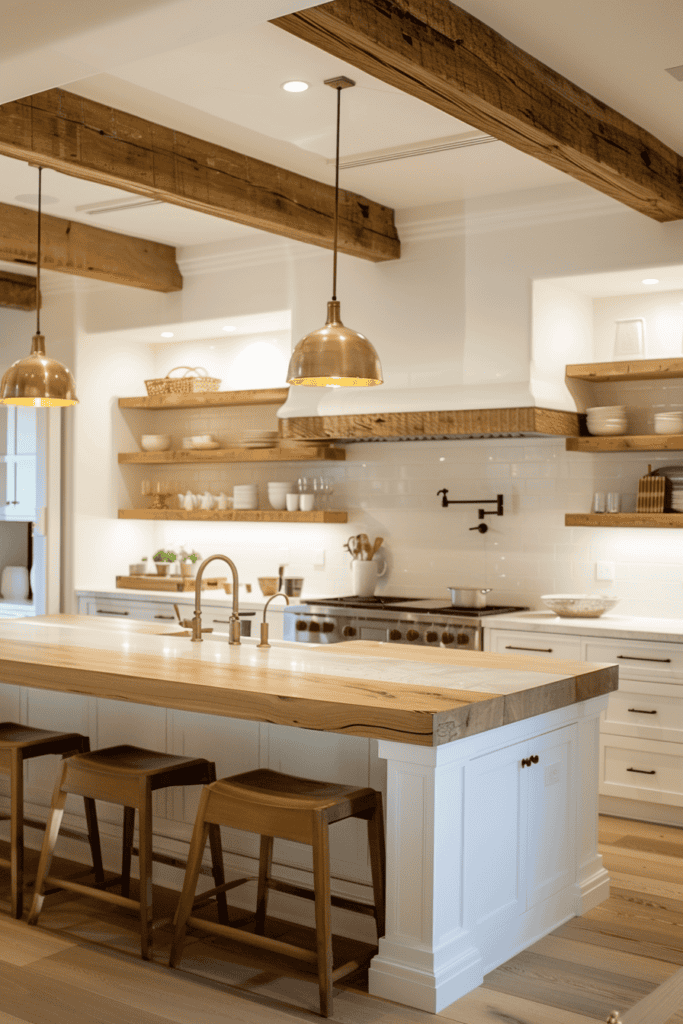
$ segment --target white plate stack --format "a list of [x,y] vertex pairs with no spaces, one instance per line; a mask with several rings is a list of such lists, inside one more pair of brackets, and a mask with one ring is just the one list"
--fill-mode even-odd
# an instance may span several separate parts
[[268,448],[276,446],[278,439],[278,431],[255,429],[245,430],[242,435],[242,446],[249,448]]
[[255,484],[247,484],[245,485],[236,485],[233,489],[233,510],[255,510],[258,506],[257,488]]
[[274,510],[284,510],[286,507],[286,494],[293,492],[293,485],[289,482],[269,482],[267,486],[269,503]]
[[628,424],[625,406],[609,406],[605,407],[595,407],[587,409],[587,426],[590,434],[598,436],[621,435],[626,433]]
[[658,467],[652,474],[656,476],[665,476],[671,481],[671,493],[670,506],[673,511],[678,512],[683,512],[683,466],[667,466],[665,467]]

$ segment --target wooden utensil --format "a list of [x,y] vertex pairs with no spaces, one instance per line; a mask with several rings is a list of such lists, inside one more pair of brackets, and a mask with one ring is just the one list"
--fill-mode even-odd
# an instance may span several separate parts
[[369,561],[373,559],[376,553],[382,545],[384,541],[384,537],[377,537],[374,542],[371,548],[369,556],[368,555]]
[[365,560],[369,559],[370,555],[371,547],[368,535],[363,533],[357,537],[360,554],[360,557]]

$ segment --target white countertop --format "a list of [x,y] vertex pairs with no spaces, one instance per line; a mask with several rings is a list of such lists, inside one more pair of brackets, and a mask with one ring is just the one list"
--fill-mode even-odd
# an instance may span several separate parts
[[649,640],[675,642],[683,642],[683,618],[654,618],[634,616],[621,616],[610,612],[598,618],[562,618],[549,611],[528,611],[486,617],[484,621],[485,629],[512,629],[534,632],[607,637],[626,639]]
[[[172,604],[194,605],[195,595],[193,590],[180,592],[118,588],[94,588],[92,589],[77,589],[75,593],[77,598],[97,597],[127,599],[134,598],[136,602],[162,602]],[[257,588],[246,594],[240,584],[239,604],[240,610],[261,610],[269,598],[262,595]],[[218,590],[203,590],[201,596],[202,609],[208,606],[224,607],[232,605],[233,598],[222,589]],[[281,598],[269,605],[269,613],[283,610],[286,605]],[[303,599],[291,597],[290,604],[301,604]]]

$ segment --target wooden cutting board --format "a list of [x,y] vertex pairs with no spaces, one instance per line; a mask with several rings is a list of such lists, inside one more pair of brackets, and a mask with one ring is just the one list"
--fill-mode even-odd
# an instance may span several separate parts
[[[151,590],[174,592],[180,592],[195,591],[195,577],[165,576],[154,576],[149,574],[137,576],[116,576],[116,588]],[[220,577],[218,578],[203,578],[201,584],[201,590],[220,590],[228,577]]]

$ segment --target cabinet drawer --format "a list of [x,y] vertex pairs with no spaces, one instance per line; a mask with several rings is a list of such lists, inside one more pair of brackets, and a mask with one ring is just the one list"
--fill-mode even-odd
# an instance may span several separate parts
[[683,743],[683,688],[680,684],[650,683],[621,678],[619,689],[609,695],[608,709],[604,712],[601,724],[602,731],[648,739]]
[[537,632],[531,633],[512,631],[492,630],[489,650],[499,653],[504,653],[573,660],[581,660],[581,654],[582,642],[580,637]]
[[620,669],[620,678],[630,678],[643,680],[662,681],[678,679],[683,683],[683,644],[661,643],[605,639],[588,639],[584,641],[585,660],[591,662],[609,662],[618,664]]
[[646,741],[624,736],[600,734],[600,781],[599,792],[605,795],[679,806],[683,806],[683,744],[651,741]]

